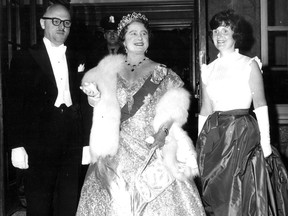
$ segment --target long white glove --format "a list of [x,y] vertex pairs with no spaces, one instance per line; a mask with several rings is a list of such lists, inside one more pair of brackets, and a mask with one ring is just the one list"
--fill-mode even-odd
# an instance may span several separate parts
[[204,116],[199,114],[198,117],[198,135],[199,135],[208,117],[209,116]]
[[269,156],[272,152],[271,146],[270,143],[270,128],[269,124],[268,107],[266,106],[262,106],[255,109],[254,112],[256,115],[260,132],[260,142],[264,156],[265,158]]
[[28,155],[24,147],[18,147],[13,149],[12,148],[11,157],[12,165],[17,168],[22,169],[27,169],[29,168],[28,161]]
[[100,100],[101,95],[99,91],[97,90],[96,85],[95,83],[86,83],[86,82],[81,85],[83,86],[80,86],[80,88],[86,95],[87,93],[88,98],[88,102],[90,106],[95,107],[95,106]]
[[82,156],[82,165],[85,165],[90,164],[91,160],[90,151],[89,147],[90,148],[89,146],[85,146],[83,147]]

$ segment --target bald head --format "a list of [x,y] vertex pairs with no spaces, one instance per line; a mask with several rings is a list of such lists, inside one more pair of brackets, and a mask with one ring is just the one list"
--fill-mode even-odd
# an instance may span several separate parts
[[[59,46],[65,42],[70,32],[70,27],[65,26],[63,22],[64,21],[71,21],[71,17],[69,12],[67,8],[65,6],[58,4],[53,4],[47,8],[43,16],[40,20],[40,23],[41,27],[44,31],[44,37],[45,37],[51,41],[52,45],[57,46]],[[58,24],[54,22],[53,21],[57,20]],[[59,21],[60,19],[60,23],[59,25]]]
[[70,18],[70,14],[67,8],[64,6],[60,4],[52,4],[51,6],[47,7],[47,8],[43,16],[44,17],[48,16],[48,17],[58,12],[59,13],[67,13],[69,16],[69,20]]

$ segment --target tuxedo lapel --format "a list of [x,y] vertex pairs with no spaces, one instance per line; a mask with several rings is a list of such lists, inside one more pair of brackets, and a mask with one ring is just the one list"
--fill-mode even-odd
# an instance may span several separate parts
[[[52,85],[51,89],[56,89],[57,92],[57,84],[55,78],[50,60],[45,46],[43,42],[41,44],[37,46],[32,49],[30,49],[30,52],[33,58],[43,72],[44,75],[50,80],[53,85]],[[75,93],[78,91],[76,90],[80,91],[78,86],[77,71],[77,62],[72,52],[67,49],[66,53],[66,57],[68,70],[69,84],[72,102],[74,104],[77,99],[75,97]]]
[[81,76],[78,72],[78,62],[79,64],[77,57],[73,51],[68,48],[67,48],[66,52],[67,66],[68,68],[69,84],[70,89],[71,97],[73,104],[77,103],[78,99],[79,96],[81,92],[80,89]]
[[74,81],[75,83],[74,72],[75,68],[74,70],[75,65],[74,67],[75,62],[73,61],[76,59],[73,59],[72,54],[69,50],[68,48],[66,51],[66,56],[68,71],[68,75],[69,83],[70,93],[73,105],[75,103],[74,94],[75,96],[74,92],[74,88],[73,87],[75,86]]
[[[73,83],[73,71],[72,73],[73,69],[73,60],[70,52],[67,48],[66,52],[66,56],[68,71],[69,83]],[[70,87],[70,92],[71,90],[71,85]]]
[[54,75],[51,63],[45,46],[43,42],[41,44],[33,49],[30,49],[29,51],[36,62],[42,70],[46,75],[51,82],[57,87],[56,81]]

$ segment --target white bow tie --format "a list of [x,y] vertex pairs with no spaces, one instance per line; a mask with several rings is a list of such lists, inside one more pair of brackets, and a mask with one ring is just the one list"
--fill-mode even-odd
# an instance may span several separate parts
[[52,50],[53,55],[60,57],[64,55],[65,55],[65,54],[67,47],[63,45],[61,45],[57,47],[51,47],[51,52]]

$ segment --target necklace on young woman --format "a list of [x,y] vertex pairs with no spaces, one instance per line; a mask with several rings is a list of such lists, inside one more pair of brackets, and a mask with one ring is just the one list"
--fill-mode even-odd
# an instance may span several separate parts
[[126,58],[125,62],[127,65],[128,66],[131,68],[131,72],[134,72],[136,68],[140,67],[141,64],[149,58],[145,57],[144,56],[143,60],[139,61],[138,64],[132,64],[129,62],[128,61]]

